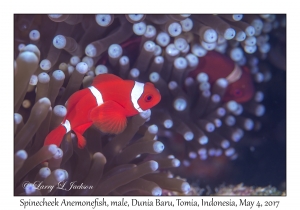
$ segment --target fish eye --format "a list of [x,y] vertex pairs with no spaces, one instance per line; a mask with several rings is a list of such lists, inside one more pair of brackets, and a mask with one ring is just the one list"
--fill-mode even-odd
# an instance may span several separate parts
[[242,96],[242,91],[239,89],[235,89],[233,94],[235,95],[233,96]]
[[152,100],[153,96],[151,95],[147,95],[145,98],[146,103],[147,102],[150,102]]

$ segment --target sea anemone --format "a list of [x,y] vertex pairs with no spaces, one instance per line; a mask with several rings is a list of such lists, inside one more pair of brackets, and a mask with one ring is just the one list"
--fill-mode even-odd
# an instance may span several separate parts
[[[269,54],[272,44],[281,34],[285,34],[285,15],[170,15],[100,15],[15,15],[14,87],[15,157],[15,194],[25,193],[21,183],[28,180],[25,194],[82,194],[112,195],[133,194],[160,195],[163,190],[187,193],[189,186],[185,179],[172,177],[178,175],[182,177],[207,180],[220,179],[221,172],[230,170],[232,161],[238,159],[245,147],[253,151],[263,143],[264,124],[266,121],[264,99],[274,72],[270,67],[285,68],[285,59],[278,44],[275,49],[280,60],[276,60],[276,53]],[[117,136],[107,135],[92,127],[86,131],[87,147],[78,150],[75,136],[70,133],[66,135],[60,149],[53,145],[43,147],[43,142],[48,133],[60,124],[67,112],[64,106],[69,97],[78,90],[90,86],[95,76],[105,73],[112,73],[124,79],[130,79],[142,82],[151,81],[162,95],[162,101],[144,118],[140,115],[131,118],[125,131]],[[46,190],[36,191],[31,183],[44,180],[52,186],[65,181],[70,184],[72,180],[94,186],[93,190],[52,191]]]
[[[15,150],[15,194],[36,195],[73,195],[124,195],[128,194],[157,195],[162,195],[162,189],[184,193],[189,193],[190,186],[185,180],[173,177],[166,169],[180,166],[180,161],[172,156],[161,158],[155,160],[146,160],[141,157],[145,154],[157,154],[163,152],[164,146],[160,141],[154,140],[157,130],[156,126],[151,126],[148,128],[141,127],[151,114],[150,109],[139,115],[131,118],[124,132],[114,137],[105,136],[94,128],[89,129],[86,133],[87,140],[89,141],[88,147],[81,149],[77,148],[77,140],[74,134],[66,135],[60,149],[55,145],[40,146],[44,138],[35,138],[32,142],[27,145],[24,139],[26,135],[16,143]],[[45,109],[39,109],[41,115],[47,115],[50,105],[50,101],[46,98],[42,98],[35,105],[36,107],[44,105]],[[27,127],[26,131],[38,137],[38,132],[29,129],[28,127],[32,127],[33,120],[28,120],[17,136]],[[32,111],[29,119],[34,115],[35,111]],[[28,153],[32,154],[27,157]],[[50,124],[48,120],[48,128]]]

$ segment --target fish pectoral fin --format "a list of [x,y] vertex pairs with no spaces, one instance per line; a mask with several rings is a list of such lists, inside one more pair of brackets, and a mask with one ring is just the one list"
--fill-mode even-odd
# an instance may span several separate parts
[[78,142],[78,146],[81,150],[82,149],[85,147],[86,143],[86,139],[78,132],[74,130],[73,131],[76,135]]
[[95,108],[91,111],[90,117],[96,127],[105,133],[118,134],[122,132],[123,132],[126,127],[127,123],[127,119],[125,113],[125,109],[119,104],[113,101],[108,101]]

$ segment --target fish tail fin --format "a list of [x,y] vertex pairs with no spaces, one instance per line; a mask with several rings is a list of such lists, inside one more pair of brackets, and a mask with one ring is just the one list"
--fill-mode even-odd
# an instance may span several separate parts
[[47,136],[44,142],[44,145],[48,145],[53,144],[57,145],[57,147],[59,147],[62,141],[64,136],[66,133],[66,128],[62,125],[60,123],[60,125],[50,132]]

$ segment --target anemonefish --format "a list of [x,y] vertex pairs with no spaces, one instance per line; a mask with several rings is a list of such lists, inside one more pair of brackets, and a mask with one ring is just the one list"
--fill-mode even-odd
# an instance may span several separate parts
[[[139,47],[142,39],[141,36],[136,36],[138,37],[133,37],[122,43],[120,44],[121,48],[122,46],[123,54],[129,57],[130,62],[131,66],[135,61],[139,54]],[[99,61],[100,64],[105,65],[108,63],[108,54],[106,51]]]
[[71,131],[77,136],[79,148],[84,148],[86,141],[82,134],[93,124],[104,133],[118,134],[124,131],[127,124],[127,117],[133,116],[139,113],[151,108],[160,102],[161,95],[151,82],[142,83],[131,80],[124,80],[112,74],[99,74],[93,81],[92,85],[89,87],[78,91],[71,95],[66,103],[67,113],[62,123],[48,134],[45,140],[44,145],[54,144],[59,146],[65,134]]
[[215,51],[208,51],[206,55],[200,59],[197,68],[188,74],[195,79],[200,72],[205,72],[209,77],[209,81],[212,85],[218,78],[226,78],[229,84],[226,91],[225,95],[223,97],[223,101],[227,101],[234,100],[237,102],[241,103],[249,101],[253,97],[254,91],[254,87],[250,71],[245,65],[241,67],[235,63],[228,57],[222,54]]
[[[213,84],[217,79],[222,78],[226,78],[229,84],[224,95],[222,99],[225,102],[232,100],[242,103],[249,101],[253,97],[254,93],[254,87],[250,71],[246,66],[242,66],[242,67],[238,65],[228,57],[222,54],[215,51],[208,51],[207,54],[199,59],[199,63],[196,69],[190,72],[189,76],[196,78],[199,72],[203,72],[207,73],[209,77],[210,84]],[[133,37],[124,42],[120,44],[124,52],[130,59],[131,65],[138,56],[139,51],[139,47],[142,39],[139,35],[138,37]],[[108,60],[108,56],[106,55],[101,59],[100,64],[106,64]]]

